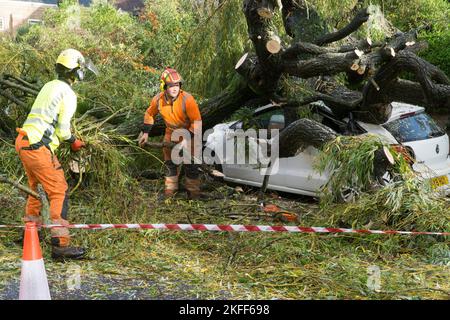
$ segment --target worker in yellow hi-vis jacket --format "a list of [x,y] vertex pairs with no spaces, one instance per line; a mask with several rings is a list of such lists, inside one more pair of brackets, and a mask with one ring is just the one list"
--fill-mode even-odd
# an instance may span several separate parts
[[[70,128],[70,122],[76,110],[77,104],[77,97],[71,86],[78,80],[83,80],[85,68],[97,73],[95,67],[85,59],[79,51],[72,49],[66,49],[58,57],[56,63],[56,72],[59,78],[45,84],[40,91],[22,128],[17,129],[18,134],[15,146],[26,172],[30,188],[35,191],[38,184],[42,185],[49,199],[50,205],[50,217],[53,224],[69,225],[67,219],[68,207],[68,186],[61,166],[54,152],[61,142],[67,142],[71,144],[72,151],[77,152],[86,145],[72,134]],[[52,258],[81,258],[85,253],[84,248],[70,247],[70,237],[68,227],[52,228]],[[42,219],[40,214],[41,206],[40,201],[32,196],[28,196],[24,220],[40,223]]]

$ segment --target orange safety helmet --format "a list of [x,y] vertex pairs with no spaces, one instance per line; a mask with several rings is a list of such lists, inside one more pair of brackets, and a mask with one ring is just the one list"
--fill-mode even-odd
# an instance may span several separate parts
[[182,79],[180,75],[175,69],[168,67],[163,71],[163,72],[161,76],[161,91],[162,91],[166,90],[167,86],[168,85],[173,84],[177,84],[179,83],[181,87],[181,85],[183,80]]

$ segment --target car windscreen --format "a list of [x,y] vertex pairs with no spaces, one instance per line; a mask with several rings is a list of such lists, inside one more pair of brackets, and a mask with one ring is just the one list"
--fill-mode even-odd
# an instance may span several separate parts
[[406,142],[422,140],[439,137],[445,135],[445,133],[435,122],[428,114],[424,113],[421,113],[398,119],[383,125],[383,127],[389,131],[395,138],[399,143],[406,143]]

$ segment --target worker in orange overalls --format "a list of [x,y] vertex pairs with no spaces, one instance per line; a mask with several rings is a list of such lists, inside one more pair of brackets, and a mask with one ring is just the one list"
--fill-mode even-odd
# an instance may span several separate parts
[[[72,88],[73,82],[84,79],[84,69],[88,69],[96,73],[95,67],[87,61],[79,51],[72,49],[66,49],[58,56],[55,67],[58,78],[45,84],[39,93],[22,127],[17,129],[18,135],[16,139],[15,146],[25,170],[30,188],[36,192],[37,185],[41,184],[49,199],[50,205],[50,219],[53,224],[69,225],[67,219],[68,209],[68,187],[63,170],[55,154],[60,142],[67,142],[71,144],[72,151],[77,152],[86,145],[72,134],[70,128],[70,121],[76,110],[77,104],[77,97]],[[51,228],[52,258],[80,259],[85,253],[84,248],[70,247],[70,237],[68,227]],[[31,222],[42,223],[41,211],[41,202],[37,199],[30,195],[27,200],[25,222]]]
[[[154,117],[159,113],[162,117],[166,126],[163,142],[171,142],[172,133],[177,129],[188,129],[192,138],[197,125],[201,129],[201,115],[197,104],[193,96],[181,89],[182,79],[178,72],[174,69],[170,68],[166,68],[161,76],[161,92],[154,97],[145,113],[143,129],[139,141],[139,145],[142,146],[148,141],[148,135],[154,123]],[[171,147],[164,147],[163,150],[164,161],[166,168],[165,188],[164,197],[171,197],[177,192],[179,185],[179,168],[171,159]],[[184,165],[185,173],[185,186],[189,199],[197,199],[203,197],[200,191],[200,183],[198,165],[192,162]],[[191,139],[191,146],[193,146],[193,139]],[[191,154],[193,154],[193,148],[191,148]]]

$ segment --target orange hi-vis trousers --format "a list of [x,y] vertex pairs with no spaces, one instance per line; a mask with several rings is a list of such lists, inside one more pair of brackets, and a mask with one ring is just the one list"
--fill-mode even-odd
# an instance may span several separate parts
[[[50,205],[50,218],[53,224],[58,224],[67,225],[68,197],[67,191],[68,187],[62,168],[57,158],[48,148],[43,145],[37,148],[31,148],[25,131],[18,129],[19,134],[16,139],[15,146],[25,170],[28,180],[29,186],[33,191],[37,191],[38,184],[41,184],[49,199]],[[25,221],[41,222],[40,211],[42,205],[40,201],[33,196],[29,195],[27,200]],[[51,228],[52,240],[52,244],[59,246],[68,246],[70,242],[69,230],[66,228]]]
[[[171,153],[173,148],[167,147],[163,147],[163,152],[164,162],[166,166],[165,189],[168,193],[172,193],[177,191],[179,186],[179,181],[180,167],[176,165],[172,162]],[[193,164],[184,164],[185,170],[185,184],[186,190],[190,193],[200,193],[200,184],[198,168],[197,164],[191,163]],[[169,128],[166,128],[165,134],[162,142],[172,142],[172,136],[173,130]],[[194,141],[192,137],[191,142],[191,149],[190,151],[192,156],[196,156],[195,155]],[[183,139],[180,136],[178,143],[182,142]]]

